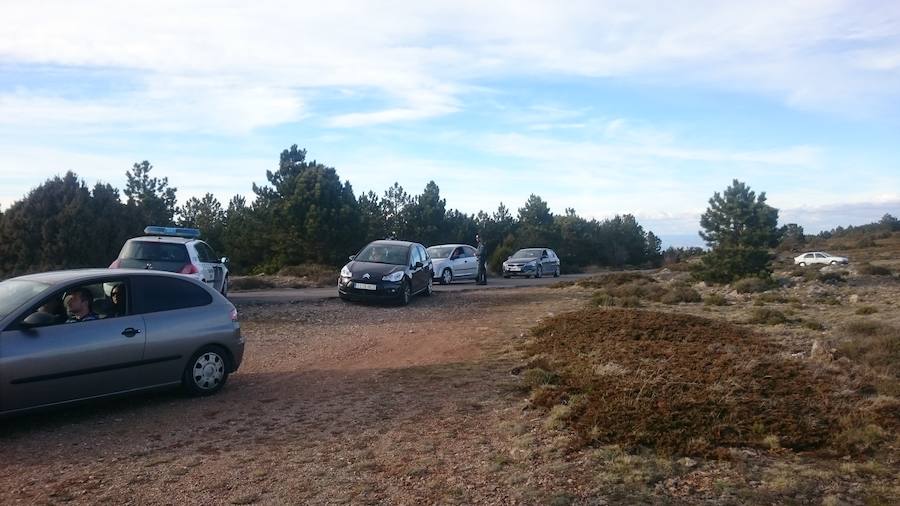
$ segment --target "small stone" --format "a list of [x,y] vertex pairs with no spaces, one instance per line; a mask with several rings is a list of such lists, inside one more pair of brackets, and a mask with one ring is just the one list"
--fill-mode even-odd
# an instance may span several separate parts
[[850,304],[857,304],[859,301],[859,295],[857,294],[852,294],[851,296],[850,294],[849,300]]
[[684,458],[678,460],[678,463],[683,466],[689,468],[693,467],[697,465],[696,461],[688,457],[684,457]]

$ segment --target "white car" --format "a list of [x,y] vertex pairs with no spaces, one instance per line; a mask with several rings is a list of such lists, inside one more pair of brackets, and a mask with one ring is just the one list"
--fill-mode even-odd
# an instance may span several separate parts
[[846,264],[850,261],[847,259],[849,258],[831,255],[823,252],[809,252],[800,255],[794,258],[795,264],[802,266],[817,264],[833,265],[840,264]]
[[462,244],[447,244],[445,245],[438,245],[427,248],[427,252],[432,260],[434,279],[443,284],[450,284],[453,280],[470,279],[475,280],[477,273],[478,260],[476,256],[476,250],[473,246]]
[[144,229],[145,236],[128,239],[116,259],[108,268],[129,268],[168,271],[190,276],[208,285],[213,289],[227,296],[228,286],[227,257],[218,258],[210,246],[203,241],[199,240],[200,230],[190,228],[149,226]]

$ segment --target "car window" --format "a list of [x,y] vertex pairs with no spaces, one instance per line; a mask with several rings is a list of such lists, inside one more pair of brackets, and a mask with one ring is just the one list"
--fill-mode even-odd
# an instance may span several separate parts
[[820,253],[816,253],[815,256],[817,258],[825,258],[825,256],[824,255]]
[[464,246],[463,248],[464,256],[468,258],[474,257],[476,253],[476,251],[473,247]]
[[423,246],[419,245],[416,246],[416,247],[419,253],[419,255],[423,264],[427,263],[429,259],[427,252]]
[[417,262],[420,262],[424,264],[424,260],[423,256],[419,250],[419,248],[415,246],[411,247],[412,253],[412,258],[411,262],[414,266]]
[[405,265],[409,258],[409,248],[405,246],[392,244],[376,244],[367,245],[355,258],[355,261],[365,262],[380,263],[396,265]]
[[4,318],[34,297],[50,289],[50,285],[33,281],[11,279],[6,281],[0,282],[0,319]]
[[72,285],[63,290],[59,290],[45,298],[24,315],[21,321],[27,323],[33,327],[38,327],[54,325],[65,323],[81,323],[92,320],[121,317],[129,314],[129,302],[127,281],[122,278],[84,284]]
[[176,243],[169,243],[145,241],[128,241],[124,247],[120,258],[125,259],[144,261],[152,261],[177,262],[188,263],[189,261],[187,250],[184,244]]
[[451,253],[454,249],[451,247],[431,247],[426,250],[429,256],[434,259],[440,259],[449,258]]
[[198,252],[202,251],[201,255],[205,255],[206,260],[200,260],[204,262],[217,263],[219,262],[219,258],[215,252],[207,243],[203,242],[198,242]]
[[454,250],[452,258],[456,258],[456,259],[465,257],[464,256],[464,251],[462,247],[458,247]]
[[803,256],[803,257],[808,259],[809,258],[814,258],[814,254],[810,253],[808,253]]
[[203,288],[189,281],[176,278],[157,276],[135,276],[132,285],[134,289],[132,300],[134,304],[134,312],[140,314],[160,312],[208,305],[213,301],[212,296]]

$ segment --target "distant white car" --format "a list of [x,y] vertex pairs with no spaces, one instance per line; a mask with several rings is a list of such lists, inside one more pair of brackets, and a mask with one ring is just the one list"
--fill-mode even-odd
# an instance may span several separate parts
[[477,274],[477,264],[476,250],[473,246],[462,244],[448,244],[444,245],[438,245],[427,248],[427,252],[432,261],[434,278],[442,284],[448,284],[455,280],[468,279],[474,280]]
[[817,264],[833,265],[840,264],[846,264],[850,261],[847,259],[849,258],[831,255],[823,252],[809,252],[800,255],[794,258],[795,264],[802,266]]

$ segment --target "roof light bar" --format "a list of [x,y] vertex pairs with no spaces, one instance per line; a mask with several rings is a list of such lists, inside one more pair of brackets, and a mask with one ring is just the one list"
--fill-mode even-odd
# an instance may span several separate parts
[[201,234],[200,230],[195,228],[168,227],[154,226],[148,226],[144,229],[144,233],[148,235],[181,237],[185,238],[194,239],[199,238]]

